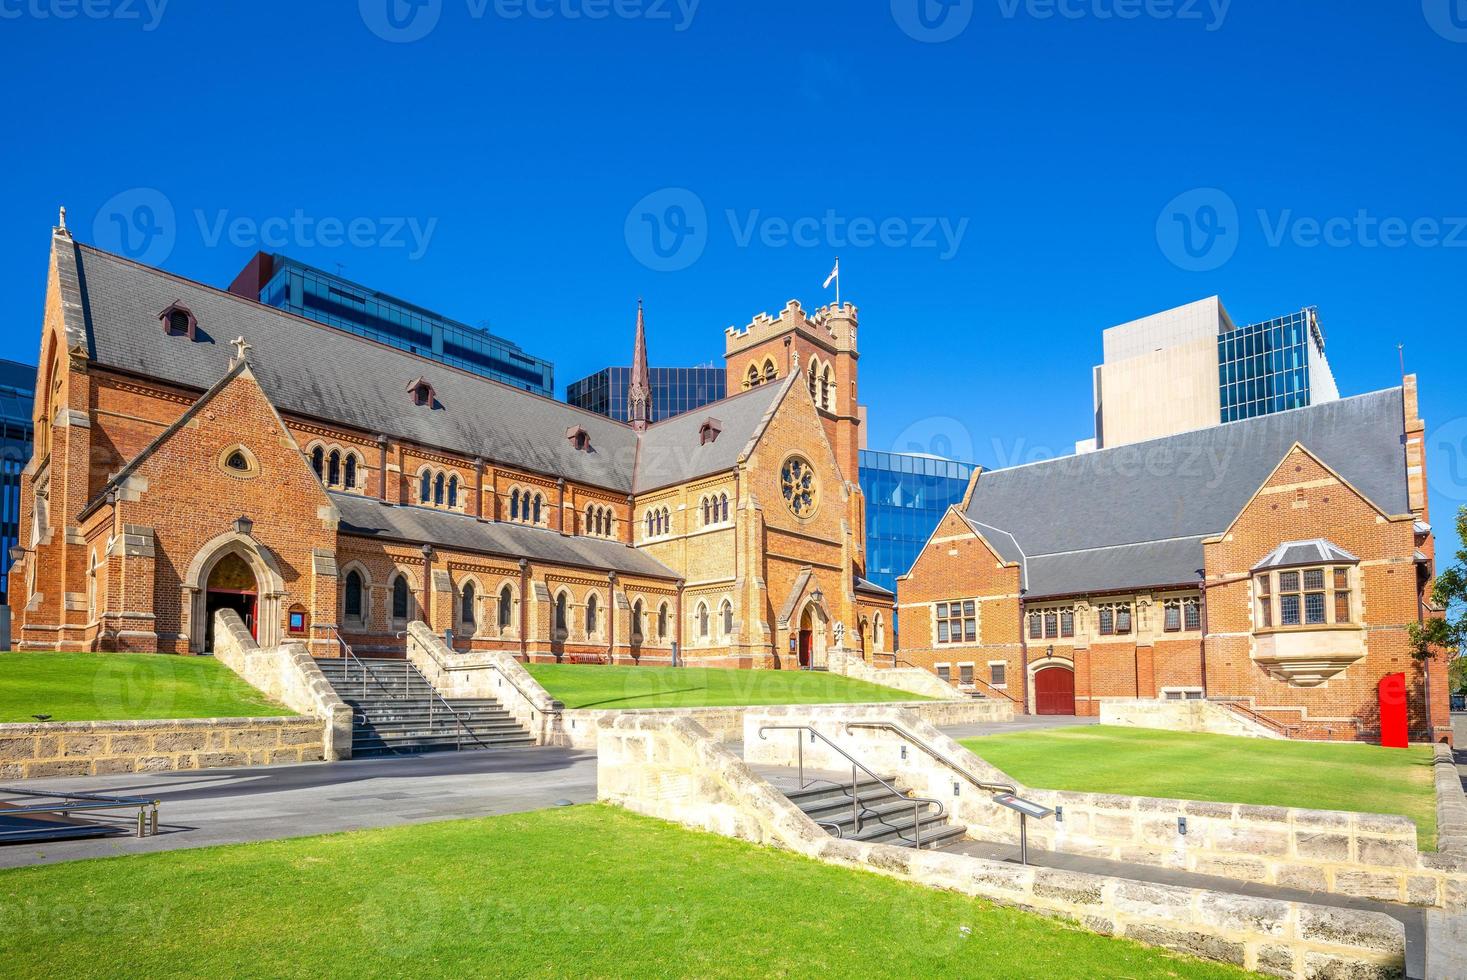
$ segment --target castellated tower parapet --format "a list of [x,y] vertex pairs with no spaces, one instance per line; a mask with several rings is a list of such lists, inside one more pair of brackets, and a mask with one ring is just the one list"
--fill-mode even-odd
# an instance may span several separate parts
[[812,314],[807,314],[797,299],[790,299],[776,317],[762,311],[742,328],[731,326],[726,329],[726,357],[748,351],[791,333],[802,335],[828,351],[854,354],[857,350],[858,309],[853,303],[828,304],[819,308]]

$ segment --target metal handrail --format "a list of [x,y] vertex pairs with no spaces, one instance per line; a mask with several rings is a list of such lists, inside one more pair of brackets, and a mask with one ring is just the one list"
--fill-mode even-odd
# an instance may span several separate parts
[[[873,660],[878,657],[890,659],[892,665],[890,669],[898,669],[898,664],[910,669],[921,670],[928,673],[933,672],[909,661],[898,658],[895,653],[873,652]],[[974,681],[975,685],[979,684],[1008,700],[1016,704],[1021,704],[1020,699],[991,685],[989,682],[983,681],[975,676]],[[950,680],[946,680],[949,686],[961,689],[960,685]]]
[[[857,769],[883,786],[892,796],[909,799],[913,802],[915,847],[921,850],[921,805],[931,805],[937,808],[936,818],[945,819],[947,811],[945,805],[939,800],[929,798],[909,797],[872,771],[813,727],[802,725],[772,725],[760,727],[759,734],[761,740],[766,739],[766,732],[773,730],[791,730],[809,732],[812,738],[818,738],[852,764],[852,819],[857,834],[862,828]],[[803,753],[803,739],[797,739],[797,761],[800,787],[803,791],[808,785],[804,778]]]
[[60,814],[137,807],[137,837],[143,837],[157,834],[159,800],[139,797],[116,797],[92,794],[70,793],[46,793],[10,788],[0,787],[0,795],[19,796],[33,798],[52,798],[65,801],[57,804],[37,804],[4,807],[2,812],[6,815],[37,813],[49,813]]
[[[463,736],[466,732],[471,739],[482,747],[488,747],[487,743],[473,732],[459,714],[429,682],[430,696],[428,700],[429,716],[428,722],[430,730],[434,726],[437,703],[441,702],[456,723],[455,736],[457,749],[462,749]],[[375,683],[393,700],[399,700],[398,696],[379,678],[376,671],[355,655],[351,648],[340,635],[339,631],[332,630],[350,661],[356,663],[363,672],[362,695],[366,695],[366,678],[369,674]],[[409,700],[408,690],[411,682],[411,671],[415,669],[406,655],[403,661],[403,691],[400,700]],[[398,638],[404,637],[406,633],[398,633]]]
[[1021,704],[1020,699],[1006,692],[995,687],[989,682],[981,680],[975,676],[974,681],[975,685],[980,684],[999,695],[1015,704]]
[[[445,663],[429,646],[423,644],[422,648],[441,670],[446,671],[484,669],[490,669],[495,671],[504,679],[508,681],[517,693],[531,705],[532,709],[541,711],[547,714],[559,714],[563,709],[563,705],[559,707],[543,708],[537,705],[535,699],[522,688],[498,663],[492,662],[481,664],[471,664],[457,665]],[[407,636],[407,632],[399,632],[396,637],[403,638]]]
[[939,762],[977,787],[987,792],[1017,794],[1017,787],[1010,784],[994,783],[978,779],[965,769],[918,737],[899,725],[889,722],[847,722],[846,729],[863,728],[891,731],[924,751]]
[[[332,632],[342,650],[349,665],[355,664],[361,673],[362,686],[361,691],[362,696],[367,695],[367,679],[369,675],[386,696],[395,700],[397,696],[377,675],[375,671],[368,667],[364,661],[357,657],[351,647],[341,635],[339,631],[333,628]],[[350,682],[350,675],[349,671],[343,674],[344,681]],[[404,700],[407,692],[404,692]]]
[[1278,720],[1262,714],[1239,698],[1223,696],[1210,696],[1206,699],[1210,702],[1220,704],[1250,719],[1258,722],[1286,737],[1293,738],[1293,732],[1297,726],[1289,725]]

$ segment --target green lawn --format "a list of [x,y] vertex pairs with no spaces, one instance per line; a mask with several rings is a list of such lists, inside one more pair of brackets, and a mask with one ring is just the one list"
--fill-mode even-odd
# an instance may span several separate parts
[[1418,846],[1425,851],[1435,849],[1436,818],[1431,748],[1413,747],[1403,750],[1360,744],[1327,744],[1103,726],[1088,726],[997,735],[965,740],[962,744],[1024,783],[1043,788],[1294,807],[1399,814],[1411,818],[1418,826]]
[[929,700],[920,695],[824,672],[693,668],[629,667],[553,664],[528,664],[527,669],[546,690],[569,708],[635,708],[880,702]]
[[37,714],[50,714],[53,721],[137,720],[204,717],[274,716],[294,714],[267,698],[213,658],[142,654],[42,653],[0,653],[0,722],[28,722]]
[[773,976],[889,976],[1216,978],[1245,976],[1242,971],[1084,932],[1050,919],[673,826],[600,805],[282,841],[75,862],[0,872],[0,945],[9,977],[346,976],[768,977]]

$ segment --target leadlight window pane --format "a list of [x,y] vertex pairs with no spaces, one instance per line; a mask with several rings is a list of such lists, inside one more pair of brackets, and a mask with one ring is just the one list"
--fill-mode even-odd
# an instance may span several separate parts
[[1190,631],[1200,629],[1200,607],[1198,603],[1194,601],[1189,601],[1184,604],[1185,622],[1185,628]]
[[951,673],[949,665],[941,665],[936,668],[936,672],[939,678],[946,682],[950,682],[951,678]]
[[1290,626],[1300,624],[1300,597],[1296,594],[1280,596],[1280,611],[1281,625]]
[[1271,581],[1269,575],[1263,575],[1258,577],[1257,581],[1258,587],[1258,591],[1261,596],[1267,596],[1271,594]]
[[1058,634],[1058,615],[1056,611],[1049,611],[1044,614],[1044,628],[1045,638],[1055,638]]
[[1319,592],[1313,592],[1305,594],[1305,616],[1307,624],[1325,624],[1325,603],[1324,594]]
[[1006,664],[990,664],[990,683],[994,686],[1001,687],[1006,685]]
[[975,602],[971,600],[963,602],[963,615],[966,617],[971,617],[975,616]]
[[1099,621],[1100,633],[1103,635],[1112,635],[1114,632],[1114,617],[1113,610],[1108,607],[1100,609],[1099,616]]
[[1031,639],[1040,639],[1042,636],[1042,624],[1040,614],[1031,614],[1029,618],[1029,631]]
[[937,624],[937,638],[939,643],[944,643],[949,641],[948,622],[944,619],[940,619]]
[[1165,631],[1177,631],[1181,629],[1180,614],[1180,608],[1174,604],[1168,604],[1165,608]]
[[1060,628],[1062,637],[1074,637],[1074,614],[1072,610],[1063,610],[1060,615]]
[[1131,628],[1131,612],[1129,606],[1122,606],[1117,608],[1117,613],[1116,632],[1119,634],[1126,634],[1130,632]]
[[1348,569],[1344,568],[1337,568],[1333,570],[1334,588],[1338,590],[1344,590],[1349,588],[1348,575]]
[[1322,590],[1324,587],[1324,574],[1323,569],[1310,569],[1303,572],[1304,582],[1304,588],[1307,590]]
[[976,642],[976,620],[972,618],[966,618],[964,621],[964,637],[966,642]]
[[1337,591],[1335,594],[1335,621],[1338,623],[1346,623],[1350,622],[1350,593],[1347,591]]
[[1299,588],[1299,573],[1296,571],[1288,571],[1279,573],[1279,587],[1281,592],[1297,592]]
[[939,603],[937,606],[937,617],[942,619],[947,617],[947,603]]

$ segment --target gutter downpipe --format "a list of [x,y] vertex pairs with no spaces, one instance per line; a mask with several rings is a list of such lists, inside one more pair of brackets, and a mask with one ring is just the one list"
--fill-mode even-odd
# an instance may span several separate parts
[[1029,654],[1025,627],[1026,615],[1026,600],[1021,589],[1019,601],[1019,612],[1018,621],[1022,661],[1021,679],[1022,683],[1023,709],[1023,714],[1030,714],[1029,705],[1030,701],[1028,676]]
[[1200,645],[1200,675],[1203,701],[1208,698],[1208,686],[1206,656],[1207,638],[1209,625],[1208,614],[1208,586],[1205,569],[1201,572],[1200,595],[1201,634]]
[[520,654],[523,661],[528,663],[527,632],[527,622],[529,594],[529,584],[528,559],[521,558],[519,562],[521,591],[520,592],[520,613],[519,618],[520,648]]

